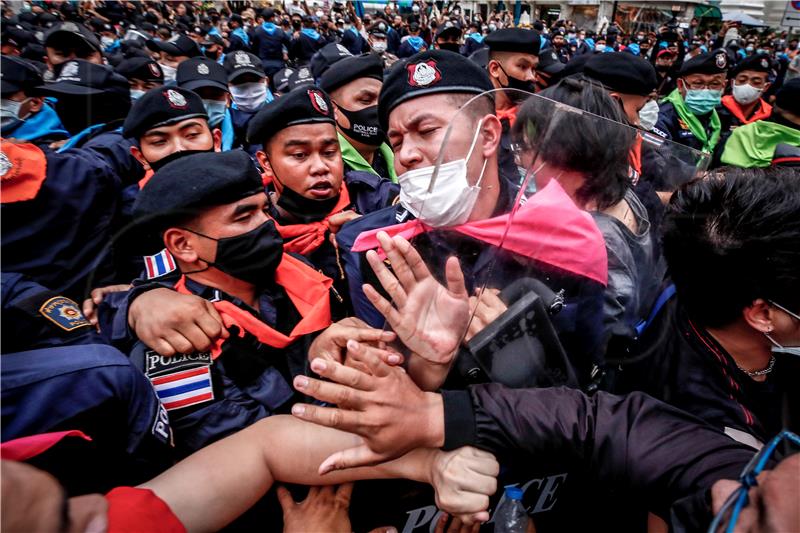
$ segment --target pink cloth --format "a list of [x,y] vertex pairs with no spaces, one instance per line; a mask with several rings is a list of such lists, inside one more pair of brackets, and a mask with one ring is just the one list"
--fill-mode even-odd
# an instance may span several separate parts
[[[608,264],[606,247],[603,236],[590,214],[578,208],[556,180],[550,180],[546,186],[531,197],[516,212],[447,228],[451,230],[512,252],[600,282],[605,286],[608,281]],[[384,231],[391,236],[400,235],[409,240],[418,235],[435,229],[417,220],[360,233],[351,250],[358,252],[379,248],[377,232]]]
[[70,430],[66,431],[47,433],[24,437],[4,442],[0,446],[0,458],[6,460],[23,461],[33,457],[37,456],[51,448],[62,440],[67,437],[78,437],[88,441],[92,440],[89,436],[78,430]]

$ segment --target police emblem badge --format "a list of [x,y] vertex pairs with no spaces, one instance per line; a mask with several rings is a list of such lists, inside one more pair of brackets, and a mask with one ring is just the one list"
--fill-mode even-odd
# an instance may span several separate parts
[[70,299],[62,296],[58,296],[49,299],[40,306],[39,312],[42,316],[53,323],[60,328],[66,331],[71,331],[84,326],[91,326],[91,324],[85,317],[76,303]]
[[210,71],[209,70],[208,66],[202,63],[200,63],[197,67],[197,72],[202,75],[208,75]]
[[168,89],[163,93],[171,107],[176,108],[182,109],[187,107],[188,103],[184,96],[178,92],[172,89]]
[[728,62],[727,54],[724,52],[720,52],[716,54],[715,58],[716,66],[719,68],[723,69],[727,67],[727,60]]
[[441,79],[441,74],[436,66],[436,62],[433,60],[429,60],[429,61],[408,65],[407,70],[409,75],[408,84],[415,87],[425,87],[433,84]]
[[329,111],[327,104],[319,91],[313,90],[309,90],[308,93],[313,106],[316,110],[322,114],[328,115]]

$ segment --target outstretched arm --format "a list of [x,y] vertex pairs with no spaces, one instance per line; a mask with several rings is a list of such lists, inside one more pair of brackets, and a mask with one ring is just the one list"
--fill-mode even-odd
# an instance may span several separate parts
[[433,484],[441,507],[453,513],[478,513],[477,519],[489,518],[483,512],[488,506],[488,498],[496,488],[497,463],[491,455],[471,448],[466,448],[457,452],[443,452],[431,449],[416,450],[394,461],[369,468],[361,468],[319,476],[317,467],[330,453],[360,444],[360,437],[347,433],[306,423],[287,416],[274,416],[263,420],[233,435],[197,452],[141,487],[153,490],[172,510],[190,532],[216,531],[243,513],[268,491],[276,481],[314,485],[337,484],[360,479],[389,478],[405,478]]

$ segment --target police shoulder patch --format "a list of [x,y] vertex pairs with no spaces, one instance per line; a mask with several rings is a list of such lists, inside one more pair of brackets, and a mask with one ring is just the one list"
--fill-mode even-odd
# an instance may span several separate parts
[[71,331],[82,327],[91,326],[91,324],[82,313],[78,305],[71,299],[61,296],[56,296],[45,301],[39,309],[39,313],[45,318],[53,323],[57,326],[65,331]]
[[209,402],[214,400],[214,394],[210,368],[212,361],[211,354],[207,352],[197,352],[186,354],[179,354],[169,357],[165,357],[153,351],[146,351],[145,356],[145,374],[150,380],[160,400],[168,412],[173,410]]

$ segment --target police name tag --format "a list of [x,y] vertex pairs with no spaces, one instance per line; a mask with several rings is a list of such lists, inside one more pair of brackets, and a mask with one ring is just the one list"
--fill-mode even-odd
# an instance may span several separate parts
[[210,369],[212,360],[210,352],[198,352],[187,354],[177,354],[172,357],[165,357],[153,351],[146,351],[145,356],[145,371],[165,409],[169,411],[209,402],[214,400],[214,395]]
[[53,323],[57,326],[65,331],[71,331],[84,326],[91,326],[91,324],[82,313],[77,303],[70,299],[62,296],[59,296],[48,299],[39,309],[40,314],[45,318]]

